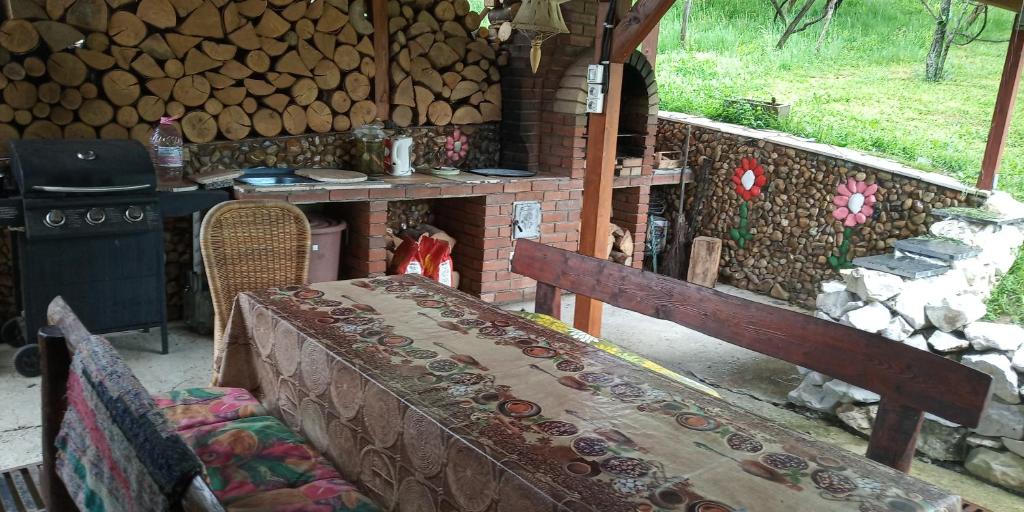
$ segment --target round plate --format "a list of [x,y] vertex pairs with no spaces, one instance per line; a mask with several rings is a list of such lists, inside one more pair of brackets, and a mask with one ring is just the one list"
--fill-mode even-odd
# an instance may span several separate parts
[[468,172],[484,176],[507,177],[529,177],[534,176],[537,172],[525,170],[509,169],[487,168],[483,168],[481,169],[470,169]]
[[294,174],[323,182],[334,183],[352,183],[366,181],[367,175],[358,172],[346,170],[336,169],[305,168],[295,170]]
[[461,172],[458,168],[452,167],[439,167],[431,170],[431,174],[439,176],[448,176],[457,175]]
[[497,410],[504,415],[515,418],[523,418],[535,416],[540,414],[541,410],[540,406],[532,402],[520,399],[511,399],[498,404]]

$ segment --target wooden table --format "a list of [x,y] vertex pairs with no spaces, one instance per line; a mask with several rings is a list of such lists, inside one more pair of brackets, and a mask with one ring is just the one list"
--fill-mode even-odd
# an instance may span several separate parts
[[385,510],[497,512],[566,511],[858,511],[960,511],[960,498],[877,463],[782,428],[745,411],[475,299],[418,276],[395,276],[240,294],[215,362],[219,384],[257,389],[266,404],[325,453],[347,478],[357,481]]

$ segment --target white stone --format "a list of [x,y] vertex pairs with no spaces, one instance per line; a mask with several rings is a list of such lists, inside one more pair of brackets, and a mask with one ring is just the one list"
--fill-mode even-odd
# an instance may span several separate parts
[[831,392],[839,397],[839,401],[843,403],[876,403],[880,401],[881,397],[876,393],[853,385],[837,379],[825,383],[822,387],[826,392]]
[[990,350],[1013,351],[1018,349],[1024,342],[1024,329],[1016,325],[987,322],[975,322],[968,325],[963,331],[975,350]]
[[825,391],[822,386],[816,386],[805,381],[788,394],[788,400],[793,404],[824,412],[832,413],[835,408],[839,403],[839,397],[832,393]]
[[949,353],[964,350],[970,346],[967,340],[954,335],[940,331],[936,331],[928,338],[928,343],[934,351],[941,353]]
[[1003,437],[1001,440],[1004,446],[1010,451],[1020,456],[1024,457],[1024,441]]
[[1001,452],[982,447],[971,450],[964,465],[969,472],[983,479],[1016,491],[1024,492],[1024,458],[1011,452]]
[[860,406],[852,404],[843,404],[836,408],[835,412],[839,419],[852,428],[866,435],[870,435],[875,418],[876,418],[878,407],[877,405],[867,406]]
[[910,337],[915,331],[913,327],[909,325],[905,319],[897,315],[890,322],[888,326],[879,333],[881,336],[894,341],[903,341]]
[[832,322],[833,322],[837,321],[831,317],[827,314],[823,312],[819,311],[815,311],[814,316],[815,318]]
[[1010,404],[1020,403],[1020,395],[1018,387],[1019,380],[1017,374],[1011,367],[1010,359],[1003,354],[988,352],[990,353],[975,353],[967,354],[961,359],[961,363],[967,366],[991,375],[993,379],[991,390],[995,396]]
[[969,245],[975,245],[975,239],[980,232],[994,232],[994,226],[981,225],[957,219],[948,219],[933,223],[929,229],[931,234],[940,237],[954,239]]
[[821,283],[821,289],[822,293],[830,293],[840,291],[846,291],[846,284],[844,281],[834,280],[829,281],[825,281]]
[[865,301],[884,301],[902,292],[904,285],[903,279],[895,275],[863,268],[855,268],[841,272],[849,290],[857,294]]
[[804,376],[805,381],[813,385],[820,386],[832,380],[832,377],[826,375],[815,371],[810,371]]
[[858,300],[854,294],[844,290],[839,292],[822,293],[817,296],[816,303],[817,310],[823,312],[834,319],[840,319],[845,313],[865,306],[864,302]]
[[928,304],[925,308],[926,314],[933,325],[942,331],[949,332],[960,328],[983,317],[987,311],[984,303],[978,296],[966,295],[948,296],[934,303]]
[[866,306],[846,313],[842,318],[843,323],[867,332],[876,333],[886,328],[890,323],[892,316],[888,308],[878,302],[871,302]]
[[1018,202],[1008,193],[1000,191],[993,191],[982,207],[983,209],[999,215],[1006,218],[1020,218],[1024,217],[1024,203]]
[[922,424],[917,443],[917,449],[930,458],[945,461],[963,461],[966,455],[966,446],[964,442],[968,432],[966,428],[932,421],[927,421]]
[[981,257],[967,258],[969,259],[955,261],[950,265],[951,271],[963,276],[967,286],[983,297],[988,297],[995,285],[996,281],[997,267],[991,262]]
[[1005,274],[1012,266],[1017,257],[1019,248],[1024,241],[1024,234],[1019,228],[1009,225],[1005,225],[978,233],[975,237],[975,245],[983,249],[980,258],[994,266],[997,275]]
[[907,286],[903,292],[895,297],[886,302],[888,306],[897,314],[901,316],[909,325],[918,330],[928,327],[930,323],[925,312],[925,307],[929,302],[935,298],[935,292],[926,288],[914,285],[915,286]]
[[1011,364],[1014,369],[1019,372],[1024,372],[1024,346],[1015,352],[1012,359]]
[[905,344],[924,351],[929,351],[928,344],[926,338],[920,334],[916,334],[911,336],[902,342]]
[[966,442],[969,446],[975,447],[980,446],[995,449],[1002,449],[1004,446],[1001,440],[1001,438],[995,437],[982,436],[974,433],[967,435]]
[[980,435],[992,437],[1002,437],[1019,440],[1024,439],[1024,407],[1017,405],[1011,405],[1002,403],[997,400],[990,400],[989,404],[983,412],[979,425],[973,430]]

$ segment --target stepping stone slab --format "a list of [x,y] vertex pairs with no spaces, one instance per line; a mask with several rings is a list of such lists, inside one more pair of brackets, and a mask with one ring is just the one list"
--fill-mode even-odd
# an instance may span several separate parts
[[933,209],[931,213],[936,217],[963,220],[969,222],[980,224],[1002,225],[1020,222],[1024,222],[1024,217],[1005,217],[989,211],[975,208],[955,207],[951,208]]
[[948,266],[917,258],[909,257],[896,257],[893,253],[873,256],[855,258],[852,264],[864,268],[883,272],[910,279],[919,279],[943,274],[949,271]]
[[919,237],[895,241],[894,245],[897,250],[921,255],[946,261],[957,261],[976,256],[982,252],[980,248],[967,245],[955,240],[932,237]]

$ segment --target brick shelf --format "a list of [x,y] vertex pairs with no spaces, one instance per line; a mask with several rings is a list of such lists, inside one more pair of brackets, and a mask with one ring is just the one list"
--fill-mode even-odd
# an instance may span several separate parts
[[[335,216],[345,219],[349,226],[348,243],[344,256],[343,278],[355,278],[383,274],[386,270],[386,228],[389,203],[396,201],[430,199],[433,203],[435,224],[457,240],[452,259],[462,278],[460,288],[487,301],[503,303],[531,298],[535,282],[509,272],[509,262],[515,246],[511,234],[513,203],[521,201],[537,201],[541,203],[542,215],[540,242],[569,250],[578,250],[580,212],[582,205],[582,179],[540,174],[530,178],[487,179],[485,183],[469,183],[420,174],[412,178],[383,178],[393,183],[390,188],[358,188],[262,192],[236,187],[234,193],[236,199],[278,199],[300,204],[323,204]],[[633,267],[642,268],[649,186],[679,183],[680,173],[617,177],[613,220],[633,232],[637,247]]]

